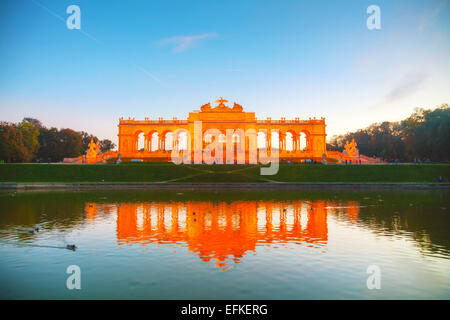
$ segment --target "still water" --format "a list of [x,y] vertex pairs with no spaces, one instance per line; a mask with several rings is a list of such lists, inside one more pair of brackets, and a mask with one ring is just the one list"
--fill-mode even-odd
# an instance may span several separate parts
[[[209,192],[179,191],[98,191],[0,191],[0,299],[104,298],[109,299],[414,299],[450,299],[450,190],[422,191],[361,191],[279,192],[213,191]],[[81,269],[81,290],[67,290],[67,267],[75,264]],[[367,289],[368,266],[376,266],[380,271],[380,289]],[[75,251],[65,249],[69,243],[78,246]],[[35,226],[39,226],[39,232],[30,232]]]

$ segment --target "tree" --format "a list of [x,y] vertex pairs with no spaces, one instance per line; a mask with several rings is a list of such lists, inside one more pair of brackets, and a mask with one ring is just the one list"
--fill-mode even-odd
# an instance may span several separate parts
[[105,152],[108,151],[113,150],[116,146],[112,141],[108,139],[100,140],[101,152]]
[[77,157],[84,154],[89,147],[90,140],[99,141],[102,152],[106,152],[115,148],[115,144],[110,140],[106,139],[100,141],[97,137],[86,132],[78,132],[68,128],[59,130],[56,128],[46,128],[39,120],[29,117],[25,117],[21,122],[16,124],[0,122],[0,159],[9,162],[27,162],[31,161],[54,162],[58,162],[67,157]]
[[416,159],[440,161],[449,161],[450,157],[450,152],[448,147],[450,140],[450,109],[447,104],[443,104],[442,106],[434,110],[416,109],[412,115],[401,123],[403,129],[404,135],[405,151],[409,159]]
[[330,150],[342,150],[346,141],[354,138],[357,143],[361,154],[369,156],[376,156],[385,160],[414,161],[415,159],[424,161],[428,160],[433,161],[450,161],[450,149],[448,146],[450,143],[450,107],[446,104],[444,104],[433,110],[416,109],[412,115],[403,121],[397,122],[391,122],[375,123],[364,129],[342,135],[332,137],[327,146]]
[[89,148],[89,145],[92,138],[94,141],[98,141],[99,139],[95,136],[86,132],[82,131],[80,133],[82,137],[83,149],[86,150]]
[[24,117],[26,118],[23,118],[22,122],[28,122],[34,125],[35,128],[40,129],[44,127],[42,123],[38,120],[33,118],[28,117]]
[[75,157],[79,156],[83,154],[85,150],[83,146],[82,135],[78,132],[71,129],[62,129],[59,133],[59,154],[60,162],[65,157]]
[[27,156],[27,150],[24,144],[23,139],[23,133],[12,124],[4,122],[0,122],[0,159],[6,162],[24,162]]
[[40,145],[38,138],[39,134],[39,130],[36,128],[32,122],[23,121],[15,126],[22,132],[22,137],[23,143],[25,147],[26,152],[23,160],[26,162],[29,162],[35,159],[37,153]]
[[39,161],[48,162],[59,161],[58,148],[59,143],[60,143],[59,139],[58,128],[52,128],[48,129],[44,127],[40,129],[39,140],[40,146],[37,157]]
[[38,153],[38,159],[45,162],[58,162],[67,157],[76,157],[82,155],[85,150],[83,146],[82,137],[80,133],[70,129],[63,129],[59,130],[56,128],[42,128],[40,131],[39,140],[41,146]]

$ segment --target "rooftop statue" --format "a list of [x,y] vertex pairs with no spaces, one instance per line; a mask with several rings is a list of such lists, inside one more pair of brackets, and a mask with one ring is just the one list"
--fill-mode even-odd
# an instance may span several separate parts
[[229,101],[225,99],[224,100],[221,96],[220,99],[219,99],[214,102],[218,102],[219,104],[219,106],[224,105],[224,102],[228,102]]
[[210,111],[211,109],[211,105],[212,104],[209,103],[205,104],[201,106],[201,110],[202,112],[206,111]]
[[242,112],[243,108],[242,106],[236,103],[234,103],[232,110]]
[[223,103],[228,102],[228,100],[224,99],[221,96],[220,99],[219,99],[214,102],[219,103],[213,110],[218,111],[228,111],[232,109],[230,108]]
[[213,108],[210,103],[205,104],[201,106],[201,112],[242,112],[243,108],[239,105],[235,103],[234,104],[233,108],[229,107],[224,104],[228,102],[228,100],[224,99],[221,96],[219,100],[214,101],[219,104]]
[[201,106],[201,112],[241,112],[243,111],[243,107],[235,102],[232,108],[224,104],[228,102],[228,100],[224,99],[221,96],[219,100],[214,101],[219,104],[213,108],[210,103],[205,104]]

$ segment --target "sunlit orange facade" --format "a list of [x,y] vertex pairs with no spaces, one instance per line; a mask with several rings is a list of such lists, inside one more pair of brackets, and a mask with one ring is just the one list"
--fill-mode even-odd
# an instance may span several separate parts
[[[242,106],[236,103],[231,108],[226,105],[227,100],[220,98],[217,106],[212,107],[210,103],[201,106],[200,110],[190,112],[187,120],[180,120],[176,118],[167,121],[161,117],[154,120],[147,118],[143,120],[127,119],[119,118],[118,151],[111,151],[101,152],[99,144],[92,141],[85,155],[74,158],[65,158],[63,162],[68,163],[82,163],[95,164],[125,161],[141,161],[145,162],[158,161],[172,161],[176,163],[242,163],[301,162],[308,161],[358,164],[382,163],[381,159],[368,157],[360,154],[355,141],[347,142],[343,151],[327,151],[326,146],[326,129],[325,118],[302,120],[298,118],[287,120],[283,118],[276,120],[269,118],[262,120],[257,119],[254,112],[244,112]],[[174,160],[174,156],[183,160],[179,162]],[[214,160],[207,160],[207,156]]]
[[[181,244],[197,255],[205,262],[213,262],[216,267],[225,268],[231,263],[239,263],[242,257],[255,251],[258,246],[281,246],[291,243],[302,245],[313,246],[318,248],[325,247],[328,241],[328,214],[334,210],[333,203],[325,201],[238,201],[230,202],[189,201],[185,202],[159,202],[137,203],[105,204],[87,203],[85,209],[88,220],[93,221],[100,212],[113,211],[117,213],[116,228],[116,233],[118,244],[136,244],[144,246],[153,243],[169,245]],[[345,207],[347,218],[350,222],[355,222],[359,213],[359,202],[349,202]]]
[[[321,161],[326,158],[326,143],[325,118],[304,120],[297,118],[290,120],[283,118],[276,120],[269,118],[262,120],[257,119],[254,112],[244,112],[242,106],[234,103],[233,107],[229,107],[224,104],[229,101],[222,99],[217,100],[218,106],[212,107],[209,103],[202,106],[200,110],[189,113],[187,120],[179,120],[175,118],[168,120],[161,118],[153,120],[147,118],[140,120],[120,118],[118,127],[119,153],[122,160],[140,159],[144,161],[171,161],[171,151],[180,147],[183,131],[189,140],[185,143],[190,145],[191,161],[194,162],[194,155],[195,135],[194,124],[201,121],[201,150],[208,144],[207,130],[219,130],[225,138],[227,129],[247,131],[254,130],[258,138],[259,145],[251,149],[251,142],[248,136],[241,140],[245,151],[245,162],[248,163],[252,152],[256,152],[258,161],[261,159],[260,149],[265,148],[268,157],[272,154],[273,149],[277,149],[280,160],[299,161],[308,159]],[[302,147],[299,139],[303,135],[305,143]],[[138,141],[143,135],[143,144]],[[237,145],[241,141],[232,141]],[[225,150],[223,154],[225,164]]]

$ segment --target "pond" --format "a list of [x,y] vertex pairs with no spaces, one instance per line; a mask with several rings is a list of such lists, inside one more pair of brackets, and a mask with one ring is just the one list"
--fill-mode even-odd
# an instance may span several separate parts
[[[332,299],[450,299],[450,190],[410,191],[377,190],[373,191],[222,191],[168,190],[84,191],[0,191],[0,298],[6,299]],[[79,267],[80,289],[69,289],[67,283],[72,274],[67,272],[74,265]],[[70,245],[77,245],[72,251]]]

